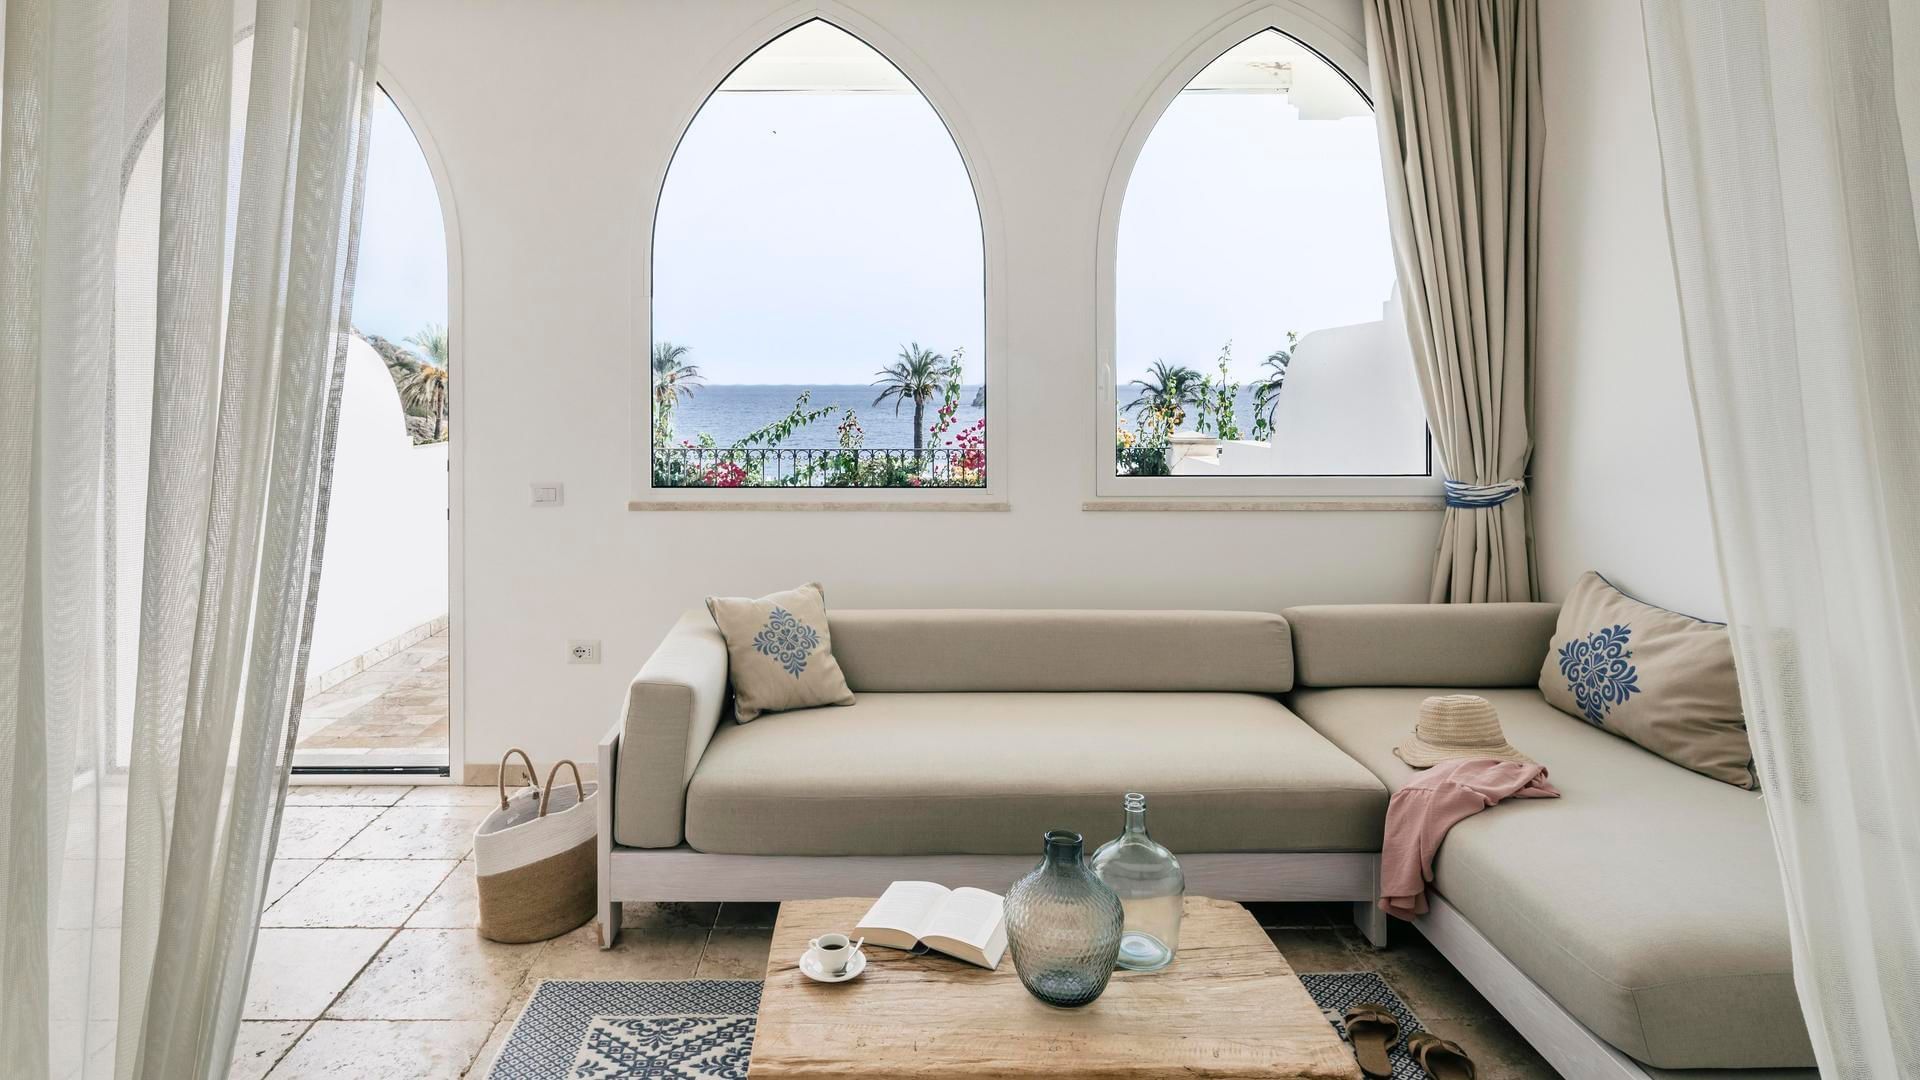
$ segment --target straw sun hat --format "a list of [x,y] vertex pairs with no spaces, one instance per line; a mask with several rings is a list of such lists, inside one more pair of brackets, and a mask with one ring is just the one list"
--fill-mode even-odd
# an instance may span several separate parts
[[1474,695],[1445,695],[1429,697],[1422,701],[1413,734],[1394,749],[1395,755],[1414,768],[1426,768],[1455,758],[1486,758],[1531,763],[1532,759],[1516,749],[1507,741],[1494,708],[1485,698]]

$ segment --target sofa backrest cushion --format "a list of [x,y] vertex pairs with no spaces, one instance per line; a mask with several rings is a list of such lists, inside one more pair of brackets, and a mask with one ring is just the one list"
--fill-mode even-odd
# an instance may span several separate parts
[[1048,692],[1152,691],[1281,693],[1293,688],[1293,659],[1288,623],[1275,613],[1234,611],[901,609],[835,610],[828,614],[835,654],[853,692]]
[[1493,603],[1485,604],[1375,604],[1302,606],[1283,610],[1294,637],[1296,677],[1301,686],[1519,687],[1536,685],[1554,628],[1559,605],[1548,603]]

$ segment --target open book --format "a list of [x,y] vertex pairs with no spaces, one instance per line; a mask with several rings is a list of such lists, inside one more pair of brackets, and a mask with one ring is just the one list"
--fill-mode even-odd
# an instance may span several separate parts
[[895,881],[867,912],[853,932],[855,937],[865,937],[866,943],[910,951],[921,942],[931,949],[989,969],[995,969],[1006,949],[1007,935],[1002,896],[983,890],[965,887],[951,890],[936,883],[920,881]]

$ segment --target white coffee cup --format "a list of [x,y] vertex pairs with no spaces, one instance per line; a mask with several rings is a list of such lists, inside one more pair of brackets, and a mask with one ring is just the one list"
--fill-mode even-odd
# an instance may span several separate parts
[[847,935],[839,933],[829,933],[810,940],[808,954],[817,970],[827,975],[838,976],[845,973],[864,941],[854,942]]

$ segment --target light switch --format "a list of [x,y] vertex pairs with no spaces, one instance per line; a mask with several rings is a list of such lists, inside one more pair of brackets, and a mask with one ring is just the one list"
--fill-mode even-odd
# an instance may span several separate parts
[[564,484],[557,482],[536,482],[531,485],[531,504],[536,507],[558,507],[564,504]]

